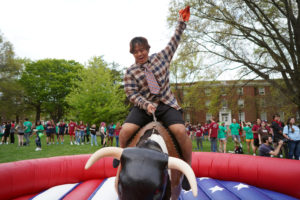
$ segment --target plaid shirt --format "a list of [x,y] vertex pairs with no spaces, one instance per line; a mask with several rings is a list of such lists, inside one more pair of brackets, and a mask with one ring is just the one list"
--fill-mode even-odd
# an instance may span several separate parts
[[[124,89],[127,96],[130,101],[136,106],[147,111],[147,106],[151,103],[157,107],[160,102],[170,106],[178,110],[181,109],[171,91],[169,81],[169,71],[170,63],[179,43],[181,35],[186,27],[186,24],[183,22],[179,22],[176,28],[175,33],[166,47],[161,52],[153,54],[149,56],[148,62],[142,65],[138,64],[134,64],[126,70],[124,81]],[[146,64],[148,69],[152,70],[153,73],[160,87],[160,91],[159,95],[151,94],[145,76],[145,68]]]

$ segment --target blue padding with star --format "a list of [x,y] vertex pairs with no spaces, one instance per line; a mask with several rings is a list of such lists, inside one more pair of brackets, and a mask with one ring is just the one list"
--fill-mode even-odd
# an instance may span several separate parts
[[205,177],[197,178],[198,192],[198,196],[194,198],[191,191],[184,191],[183,189],[180,195],[179,200],[191,200],[202,199],[207,200],[205,199],[224,200],[233,200],[237,199],[250,200],[256,199],[263,200],[295,200],[297,199],[284,194],[268,190],[255,187],[244,183],[229,181],[223,181]]

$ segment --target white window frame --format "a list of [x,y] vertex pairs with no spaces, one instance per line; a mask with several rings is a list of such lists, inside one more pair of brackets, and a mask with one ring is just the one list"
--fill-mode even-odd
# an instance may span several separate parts
[[205,92],[205,96],[210,96],[211,94],[211,89],[207,88],[203,91]]
[[282,111],[281,110],[278,114],[280,115],[280,120],[284,122],[285,122],[285,113]]
[[211,120],[212,116],[212,114],[210,113],[206,113],[206,121]]
[[183,96],[186,97],[188,93],[188,91],[187,90],[183,90]]
[[211,102],[212,101],[208,100],[206,101],[205,102],[205,106],[208,107],[210,106]]
[[265,88],[263,87],[259,87],[259,95],[265,95]]
[[237,89],[237,94],[239,95],[243,95],[244,94],[243,89],[243,87],[241,87]]
[[261,112],[260,115],[260,117],[262,121],[267,120],[267,112]]
[[244,108],[244,99],[238,99],[238,107],[243,108]]
[[245,121],[245,112],[240,112],[238,115],[239,121],[241,121],[241,122]]
[[225,88],[221,88],[221,94],[222,96],[226,96],[227,94],[226,93],[226,89]]
[[192,121],[190,119],[190,113],[186,113],[185,116],[185,121],[190,121],[188,122]]
[[[221,101],[221,104],[222,108],[228,108],[228,101],[224,99]],[[225,104],[225,105],[224,106],[224,104]]]

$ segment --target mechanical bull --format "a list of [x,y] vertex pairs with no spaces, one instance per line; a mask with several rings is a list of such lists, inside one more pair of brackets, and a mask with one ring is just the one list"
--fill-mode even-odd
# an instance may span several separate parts
[[94,153],[89,159],[86,164],[85,169],[87,169],[93,165],[96,161],[104,157],[113,157],[120,161],[115,182],[115,188],[120,200],[133,200],[142,199],[165,200],[170,199],[177,200],[182,188],[181,187],[181,183],[183,179],[183,173],[186,177],[192,190],[194,196],[197,196],[197,188],[196,179],[193,170],[187,163],[180,159],[181,155],[179,147],[176,140],[172,136],[159,122],[151,122],[139,131],[129,140],[127,148],[124,149],[116,147],[111,147],[103,148]]

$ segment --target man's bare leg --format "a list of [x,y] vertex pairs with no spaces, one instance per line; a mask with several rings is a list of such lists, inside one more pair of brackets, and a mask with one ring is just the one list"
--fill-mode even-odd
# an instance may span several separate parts
[[173,124],[168,127],[171,132],[175,137],[181,149],[184,161],[191,165],[192,155],[192,142],[191,140],[186,133],[186,130],[184,125],[182,124]]
[[127,146],[127,142],[132,135],[141,127],[137,125],[132,123],[124,123],[121,129],[119,136],[120,147],[123,148],[125,148]]

